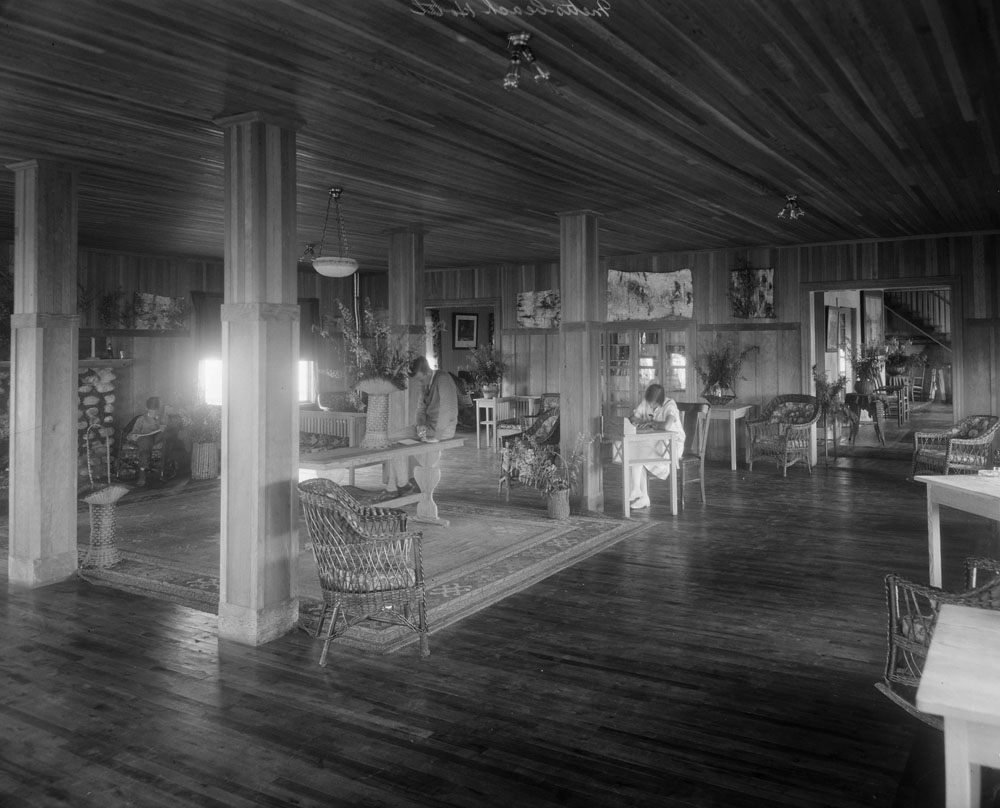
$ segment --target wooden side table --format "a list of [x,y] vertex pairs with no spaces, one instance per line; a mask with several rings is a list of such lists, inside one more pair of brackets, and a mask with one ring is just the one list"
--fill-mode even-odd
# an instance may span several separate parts
[[737,470],[737,438],[736,423],[739,419],[748,417],[755,408],[755,405],[725,405],[721,406],[712,406],[709,415],[711,425],[711,420],[728,420],[729,424],[731,464],[731,470]]
[[477,449],[482,448],[480,440],[480,426],[484,427],[487,448],[496,446],[496,398],[476,398],[474,402],[476,410],[476,427]]
[[1000,612],[946,603],[941,607],[916,697],[918,710],[944,717],[946,808],[977,808],[980,804],[981,766],[1000,768]]

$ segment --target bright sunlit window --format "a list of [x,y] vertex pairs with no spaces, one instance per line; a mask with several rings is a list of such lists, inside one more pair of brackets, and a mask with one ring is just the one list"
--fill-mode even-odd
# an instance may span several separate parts
[[223,378],[223,365],[221,359],[204,359],[199,362],[199,389],[204,403],[212,405],[222,405]]
[[315,363],[308,360],[300,360],[298,364],[298,398],[299,402],[309,402],[313,401],[315,397],[314,368]]

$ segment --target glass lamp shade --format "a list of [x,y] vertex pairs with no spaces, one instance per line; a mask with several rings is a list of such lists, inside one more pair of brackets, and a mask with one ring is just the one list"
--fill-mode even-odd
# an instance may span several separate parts
[[355,259],[339,256],[322,256],[312,259],[313,266],[318,273],[326,277],[339,278],[350,276],[358,269],[358,263]]

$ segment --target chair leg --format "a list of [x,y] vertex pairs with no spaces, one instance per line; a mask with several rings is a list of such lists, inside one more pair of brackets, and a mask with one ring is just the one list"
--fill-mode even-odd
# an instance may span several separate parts
[[426,607],[424,599],[420,599],[418,606],[418,621],[420,637],[420,655],[424,657],[429,656],[430,652],[429,649],[426,611]]
[[707,503],[705,487],[704,469],[702,468],[700,478],[700,484],[702,500],[703,505]]
[[339,614],[340,605],[338,603],[333,606],[328,630],[324,640],[324,643],[319,663],[320,666],[325,667],[327,660],[330,645],[334,637],[336,626],[336,621]]

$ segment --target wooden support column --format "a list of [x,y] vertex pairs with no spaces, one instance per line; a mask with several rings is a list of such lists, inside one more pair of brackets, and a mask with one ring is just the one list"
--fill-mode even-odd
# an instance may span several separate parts
[[[560,287],[562,306],[560,341],[562,362],[560,368],[560,420],[561,450],[566,457],[572,450],[579,436],[596,437],[601,429],[600,371],[600,342],[606,311],[606,274],[600,268],[597,223],[598,214],[591,211],[560,212]],[[591,444],[581,471],[580,486],[583,507],[589,510],[604,510],[604,496],[599,442],[595,439]]]
[[77,375],[79,319],[77,315],[77,182],[75,170],[47,161],[28,161],[7,166],[15,173],[15,241],[10,418],[9,557],[7,565],[11,585],[37,587],[71,577],[77,569]]
[[[408,333],[417,340],[423,334],[424,320],[424,232],[418,228],[405,228],[389,232],[388,267],[388,288],[389,322],[393,329]],[[390,396],[389,428],[390,433],[414,424],[420,391],[411,385],[405,394]]]
[[298,122],[256,112],[216,120],[225,131],[225,299],[222,309],[223,360],[225,377],[223,411],[219,637],[259,646],[293,629],[299,611],[292,589],[297,551],[297,366],[299,343],[299,308],[297,304],[295,134]]

